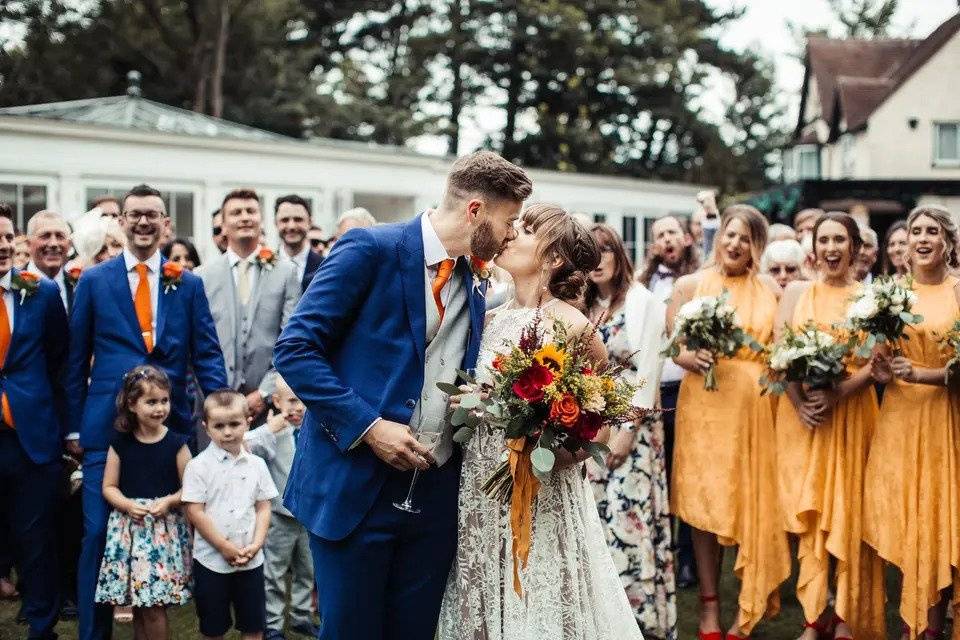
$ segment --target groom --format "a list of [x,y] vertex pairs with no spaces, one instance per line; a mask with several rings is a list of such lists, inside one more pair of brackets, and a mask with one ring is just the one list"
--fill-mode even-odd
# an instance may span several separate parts
[[[460,158],[451,169],[440,206],[408,222],[353,230],[343,236],[323,263],[274,349],[275,367],[308,409],[285,495],[285,504],[310,532],[322,624],[320,640],[433,640],[443,591],[457,543],[457,498],[461,456],[453,445],[446,421],[447,397],[436,388],[436,381],[455,382],[458,369],[475,367],[483,323],[485,285],[472,275],[469,256],[490,261],[515,234],[513,225],[532,186],[524,170],[488,151]],[[405,513],[392,505],[404,499],[415,467],[422,471],[412,496],[420,514]],[[411,432],[417,430],[437,435],[439,443],[432,453]]]

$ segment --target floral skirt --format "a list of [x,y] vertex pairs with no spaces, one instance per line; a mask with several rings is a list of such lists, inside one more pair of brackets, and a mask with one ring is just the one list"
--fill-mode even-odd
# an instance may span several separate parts
[[[191,559],[192,554],[191,533],[184,515],[178,510],[172,510],[165,516],[156,518],[148,515],[140,522],[114,509],[108,519],[105,547],[95,597],[96,602],[120,606],[147,607],[184,604],[190,599]],[[146,499],[135,499],[138,504],[148,504],[153,501]]]
[[639,428],[630,457],[622,466],[612,471],[599,467],[591,460],[587,460],[587,470],[612,556],[638,623],[645,637],[673,640],[677,638],[677,617],[675,593],[674,561],[672,549],[664,442],[662,420],[644,422]]

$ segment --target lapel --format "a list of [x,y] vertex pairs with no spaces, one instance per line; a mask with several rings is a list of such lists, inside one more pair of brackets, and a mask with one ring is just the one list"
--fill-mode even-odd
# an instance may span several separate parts
[[424,268],[424,255],[420,216],[418,216],[404,226],[397,249],[400,262],[405,308],[409,326],[421,365],[424,364],[426,332]]
[[486,284],[481,284],[480,288],[474,287],[474,280],[468,257],[464,256],[458,260],[458,268],[460,268],[464,279],[464,285],[468,294],[470,317],[471,331],[468,343],[478,340],[481,334],[486,307],[484,295]]
[[161,254],[160,266],[159,270],[157,300],[156,334],[154,337],[154,347],[160,344],[165,326],[167,298],[169,296],[175,295],[176,291],[171,288],[169,292],[165,292],[166,287],[163,282],[163,266],[167,260]]
[[120,311],[127,321],[135,342],[145,351],[146,350],[135,310],[123,253],[106,264],[110,271],[107,275],[108,282]]
[[[9,348],[3,367],[5,369],[11,366],[19,355],[20,346],[23,341],[22,336],[25,327],[37,328],[37,323],[33,320],[31,312],[35,298],[39,292],[21,301],[19,291],[11,291],[13,306],[7,313],[12,314],[13,326]],[[21,270],[12,268],[12,275],[16,276]]]

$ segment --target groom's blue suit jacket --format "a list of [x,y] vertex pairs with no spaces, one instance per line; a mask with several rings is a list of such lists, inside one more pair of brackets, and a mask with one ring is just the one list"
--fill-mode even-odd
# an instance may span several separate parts
[[[324,261],[277,342],[274,352],[275,367],[308,408],[284,497],[284,505],[314,534],[329,541],[341,540],[352,532],[370,509],[387,476],[388,468],[363,442],[353,446],[377,417],[408,424],[423,387],[426,326],[424,256],[420,217],[409,222],[351,230],[340,239]],[[474,287],[469,262],[461,257],[455,268],[470,292],[471,328],[462,368],[474,368],[477,357],[485,307],[483,292]]]

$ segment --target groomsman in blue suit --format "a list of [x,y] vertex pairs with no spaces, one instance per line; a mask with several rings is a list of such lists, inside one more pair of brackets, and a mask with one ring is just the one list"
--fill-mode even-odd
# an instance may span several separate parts
[[[522,169],[488,151],[459,159],[451,169],[441,204],[408,222],[351,230],[339,240],[317,273],[279,339],[274,352],[276,369],[308,407],[283,503],[309,529],[319,595],[322,640],[433,640],[442,596],[457,542],[457,501],[461,455],[454,445],[446,418],[448,399],[435,383],[457,381],[457,370],[475,367],[484,317],[486,284],[472,273],[469,257],[491,260],[515,234],[514,223],[532,187]],[[402,512],[393,505],[405,498],[414,467],[422,470],[412,498],[420,513]]]
[[59,604],[55,525],[55,510],[59,495],[60,463],[66,429],[64,393],[60,383],[68,345],[67,319],[58,288],[53,281],[12,268],[14,228],[10,217],[0,217],[0,512],[8,519],[13,558],[16,564],[23,604],[22,611],[29,625],[28,638],[56,638],[53,628],[57,621]]
[[66,384],[71,430],[77,434],[83,451],[83,489],[84,532],[78,576],[79,631],[81,640],[108,638],[111,631],[111,607],[93,604],[104,543],[109,507],[102,496],[101,487],[107,451],[113,432],[116,398],[125,374],[137,365],[150,364],[164,370],[172,382],[171,412],[166,426],[181,433],[192,435],[191,408],[186,391],[187,370],[193,371],[204,394],[227,386],[224,362],[202,282],[191,273],[168,265],[157,249],[170,222],[159,191],[145,185],[134,187],[123,199],[121,219],[129,242],[122,255],[85,271],[76,288],[71,319],[71,338]]

